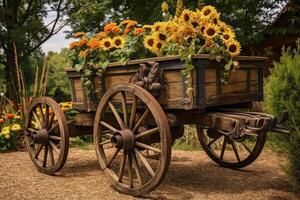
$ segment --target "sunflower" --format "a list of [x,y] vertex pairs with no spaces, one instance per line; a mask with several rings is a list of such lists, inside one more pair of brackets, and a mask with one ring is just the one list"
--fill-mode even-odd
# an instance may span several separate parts
[[144,47],[147,49],[152,50],[154,47],[155,39],[153,35],[149,35],[145,37],[144,40]]
[[222,22],[219,20],[219,24],[218,24],[221,29],[221,31],[227,32],[231,31],[229,32],[234,32],[231,26],[227,25],[226,23]]
[[152,29],[152,25],[145,25],[141,28],[145,31],[151,31]]
[[166,26],[166,31],[170,33],[172,33],[177,32],[178,28],[178,23],[174,21],[169,21]]
[[162,42],[164,42],[162,43],[167,42],[168,38],[167,34],[165,32],[159,31],[155,33],[154,36],[157,40]]
[[215,7],[211,6],[206,6],[202,8],[200,12],[201,12],[201,17],[206,21],[211,19],[212,18],[219,18],[220,16],[220,15],[217,11]]
[[161,51],[164,47],[165,46],[163,42],[159,41],[155,41],[154,43],[154,47],[150,50],[157,55],[160,55],[161,53]]
[[190,22],[191,18],[191,13],[193,12],[189,11],[191,10],[185,9],[182,13],[180,17],[180,21],[186,22],[186,23]]
[[198,13],[196,12],[192,12],[190,16],[192,18],[190,19],[191,23],[195,29],[196,28],[199,27],[201,20],[200,22],[200,17]]
[[105,32],[99,32],[96,36],[96,38],[100,40],[106,37],[107,37],[107,33]]
[[74,35],[75,38],[77,38],[85,36],[85,32],[76,32]]
[[215,45],[213,41],[214,40],[206,40],[206,43],[205,41],[204,47],[208,49],[212,49]]
[[165,30],[165,29],[167,25],[167,23],[165,22],[157,22],[155,23],[154,23],[152,27],[152,31],[155,31],[153,32],[161,30]]
[[109,50],[113,47],[113,40],[110,38],[104,38],[101,42],[101,46],[104,48],[102,49],[106,51]]
[[220,30],[219,26],[218,26],[214,24],[210,23],[208,24],[207,24],[204,30],[204,37],[206,37],[208,39],[212,39],[217,36],[220,31]]
[[161,8],[162,12],[167,13],[169,11],[169,7],[168,3],[167,3],[164,1],[161,6]]
[[123,48],[125,45],[125,38],[121,36],[116,36],[118,37],[113,38],[112,43],[113,41],[113,46],[117,48]]
[[228,41],[233,40],[235,37],[235,33],[231,31],[226,31],[221,34],[221,38],[224,44],[226,45]]
[[241,50],[241,46],[239,42],[235,40],[230,40],[229,42],[228,40],[226,47],[227,45],[227,51],[231,57],[238,56],[240,54]]

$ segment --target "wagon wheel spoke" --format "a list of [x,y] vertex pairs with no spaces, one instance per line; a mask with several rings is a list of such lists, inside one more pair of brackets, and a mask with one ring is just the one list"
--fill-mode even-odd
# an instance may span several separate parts
[[113,155],[110,159],[106,165],[106,167],[109,167],[120,151],[122,149],[116,149]]
[[131,114],[130,118],[129,129],[132,129],[134,124],[136,115],[137,103],[137,98],[138,97],[134,96],[132,105]]
[[119,130],[118,130],[112,126],[107,123],[103,121],[100,121],[100,124],[107,128],[113,132],[116,133],[114,132],[119,132]]
[[101,146],[103,146],[103,145],[111,143],[111,140],[107,140],[105,141],[100,143]]
[[226,147],[227,143],[227,138],[225,135],[224,138],[221,152],[220,157],[221,160],[223,160]]
[[127,103],[126,96],[125,92],[121,92],[122,102],[123,120],[124,119],[125,126],[128,127],[128,116]]
[[48,127],[49,123],[49,113],[50,115],[49,111],[49,107],[46,103],[45,105],[45,123],[46,129]]
[[46,123],[45,116],[43,112],[43,104],[39,104],[38,106],[39,110],[39,112],[38,112],[40,116],[42,127],[46,127]]
[[152,177],[156,174],[155,173],[150,164],[144,156],[140,153],[138,149],[135,148],[134,150],[136,154],[139,158],[143,164],[146,168],[149,173]]
[[133,133],[135,133],[138,129],[143,124],[145,120],[148,116],[150,112],[149,108],[146,109],[146,110],[138,121],[135,126],[132,130]]
[[144,148],[144,149],[153,151],[157,153],[161,153],[161,150],[157,148],[151,146],[140,142],[136,142],[135,145],[139,147]]
[[129,181],[129,187],[132,188],[133,186],[133,174],[132,159],[132,154],[130,153],[128,153],[128,167]]
[[241,161],[240,158],[238,151],[236,147],[236,144],[233,140],[231,144],[232,147],[237,160],[239,163]]
[[151,129],[146,131],[139,134],[135,135],[135,139],[139,139],[138,138],[146,136],[159,132],[159,127],[155,127],[157,128],[153,128]]
[[60,153],[60,151],[55,144],[51,141],[49,141],[50,144],[52,148],[55,152],[56,153],[59,155]]
[[50,129],[54,121],[55,116],[55,112],[54,114],[53,109],[51,113],[50,112],[49,122],[47,128],[48,129]]
[[114,105],[110,102],[108,102],[108,104],[115,117],[117,121],[120,126],[121,129],[124,129],[125,127],[125,125],[118,112]]
[[242,142],[241,143],[242,145],[248,152],[250,155],[252,153],[251,149],[245,144]]
[[143,183],[141,173],[138,163],[136,156],[134,152],[132,152],[133,164],[133,166],[135,170],[137,177],[139,185],[140,187]]
[[52,126],[50,130],[48,130],[48,133],[51,134],[59,125],[59,123],[57,123],[53,126]]
[[127,152],[126,153],[124,150],[123,155],[122,161],[120,166],[119,175],[118,182],[122,182],[124,171],[125,166],[126,162]]
[[215,138],[206,145],[210,148],[212,144],[216,142],[219,138],[221,138],[222,135],[219,135],[219,136]]
[[51,146],[52,145],[49,145],[49,149],[50,161],[52,167],[55,163],[54,160],[53,150]]
[[57,136],[49,135],[49,139],[60,141],[61,141],[61,137]]
[[39,146],[36,151],[34,157],[34,158],[38,158],[38,157],[40,153],[43,148],[43,145],[39,145]]
[[37,122],[38,128],[38,129],[42,129],[42,126],[40,121],[35,111],[32,111],[32,113],[34,117],[36,124]]
[[46,167],[47,163],[48,150],[48,146],[46,144],[45,147],[44,154],[43,163],[43,167]]

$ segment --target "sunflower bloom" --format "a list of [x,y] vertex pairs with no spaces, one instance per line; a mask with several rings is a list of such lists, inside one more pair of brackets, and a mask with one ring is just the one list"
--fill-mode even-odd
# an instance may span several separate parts
[[103,50],[107,51],[111,49],[113,46],[113,40],[110,38],[105,38],[101,41],[101,45],[103,48]]
[[209,39],[213,39],[214,38],[219,34],[220,30],[220,29],[217,25],[213,24],[207,24],[207,26],[205,28],[204,32],[204,36]]
[[164,1],[161,6],[161,8],[162,12],[167,13],[169,10],[169,5]]
[[167,23],[165,22],[157,22],[153,24],[152,29],[153,32],[161,30],[165,30],[165,29],[167,25]]
[[152,25],[145,25],[141,28],[145,31],[151,31],[152,29]]
[[219,16],[220,16],[215,7],[211,6],[206,6],[202,8],[201,11],[201,15],[204,20],[209,20],[213,18],[219,18]]
[[235,38],[235,33],[230,31],[226,31],[221,34],[221,38],[224,44],[226,45],[227,43]]
[[156,32],[154,35],[157,40],[164,43],[165,42],[167,42],[168,37],[166,33],[159,31],[160,32]]
[[193,12],[189,11],[191,10],[185,9],[182,13],[180,17],[180,20],[186,22],[186,23],[190,22],[191,18],[191,13]]
[[240,54],[241,50],[241,46],[239,42],[235,40],[230,40],[229,42],[228,40],[227,47],[227,51],[231,57],[238,56]]
[[155,38],[154,39],[153,35],[149,35],[145,37],[144,40],[144,46],[145,48],[150,50],[154,48]]
[[116,36],[118,37],[113,38],[112,42],[114,47],[119,48],[123,48],[125,45],[125,38],[121,36]]
[[77,38],[85,36],[85,32],[76,32],[74,35],[75,38]]

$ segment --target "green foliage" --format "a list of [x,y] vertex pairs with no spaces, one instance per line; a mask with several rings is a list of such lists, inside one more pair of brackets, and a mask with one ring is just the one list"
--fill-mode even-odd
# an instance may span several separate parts
[[275,67],[273,70],[271,75],[266,82],[265,93],[265,105],[267,110],[279,118],[281,116],[283,111],[286,110],[290,113],[290,120],[285,125],[291,130],[291,135],[277,135],[275,141],[279,141],[278,146],[284,149],[284,151],[288,153],[289,163],[288,169],[287,171],[290,176],[290,179],[292,184],[296,190],[300,191],[300,120],[300,40],[298,40],[297,48],[293,50],[291,48],[283,49],[281,58],[279,63],[275,63]]
[[190,125],[186,125],[185,128],[183,137],[180,138],[175,141],[174,146],[175,149],[190,151],[193,151],[201,149],[200,146],[195,126]]
[[50,96],[59,101],[65,101],[70,100],[70,95],[71,97],[70,90],[69,81],[66,74],[65,69],[71,67],[72,67],[72,63],[70,59],[69,58],[70,53],[71,53],[69,49],[62,49],[60,53],[57,53],[49,52],[48,57],[49,72],[48,76],[47,91],[47,95]]

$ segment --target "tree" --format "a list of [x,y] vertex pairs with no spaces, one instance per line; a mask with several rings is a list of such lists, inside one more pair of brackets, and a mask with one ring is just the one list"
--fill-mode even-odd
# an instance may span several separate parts
[[[67,0],[0,0],[0,63],[5,66],[4,70],[5,72],[7,91],[8,96],[16,99],[18,88],[15,83],[17,79],[16,57],[23,68],[28,68],[25,65],[28,61],[31,54],[40,48],[40,46],[52,36],[62,29],[66,24],[64,17],[69,4]],[[44,20],[51,15],[54,16],[49,22]],[[16,50],[13,48],[15,44]]]

